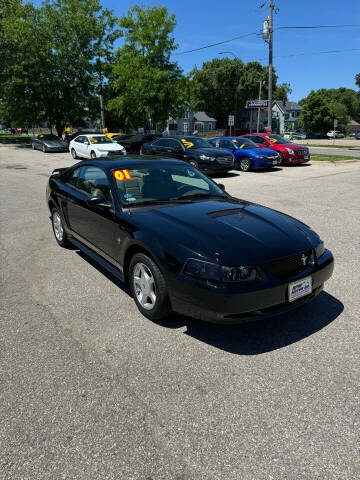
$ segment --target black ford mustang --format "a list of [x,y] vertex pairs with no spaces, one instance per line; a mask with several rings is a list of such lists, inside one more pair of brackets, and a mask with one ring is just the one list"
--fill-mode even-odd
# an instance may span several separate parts
[[69,168],[55,170],[48,181],[47,202],[50,209],[54,234],[59,245],[65,247],[72,243],[129,285],[138,308],[147,318],[162,319],[172,310],[205,320],[220,323],[233,323],[274,315],[302,305],[317,295],[333,272],[333,256],[315,232],[298,220],[268,208],[231,197],[218,185],[193,167],[182,161],[139,157],[108,160],[83,161]]

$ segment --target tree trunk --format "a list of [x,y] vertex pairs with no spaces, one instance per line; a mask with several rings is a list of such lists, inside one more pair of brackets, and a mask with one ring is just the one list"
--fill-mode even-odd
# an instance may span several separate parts
[[57,132],[57,134],[61,139],[62,135],[64,128],[64,123],[57,122],[55,125],[56,130]]

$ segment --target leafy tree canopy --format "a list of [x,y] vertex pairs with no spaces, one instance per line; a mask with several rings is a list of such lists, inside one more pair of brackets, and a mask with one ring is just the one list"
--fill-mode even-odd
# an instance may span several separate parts
[[[245,107],[246,100],[258,98],[260,80],[262,83],[262,98],[266,99],[268,95],[268,68],[255,61],[244,64],[240,59],[220,58],[216,58],[203,64],[201,69],[195,68],[190,74],[190,102],[193,108],[197,110],[202,110],[210,112],[218,121],[218,126],[226,126],[229,113],[233,113],[235,109],[235,94],[237,89],[237,106],[238,112]],[[274,88],[273,95],[274,100],[287,100],[287,96],[291,91],[289,84],[285,84],[277,85],[277,76],[274,72],[273,81]]]
[[0,57],[1,63],[6,65],[1,74],[0,96],[1,104],[7,105],[7,114],[15,121],[22,123],[23,118],[34,121],[46,120],[55,125],[60,135],[66,122],[78,122],[87,116],[89,97],[99,90],[105,72],[104,64],[111,58],[112,44],[119,33],[116,27],[116,20],[110,11],[102,8],[99,0],[47,0],[39,7],[17,0],[8,0],[1,6],[0,21]]
[[117,52],[110,79],[112,91],[110,92],[111,98],[108,102],[108,108],[119,117],[126,126],[134,128],[141,126],[145,127],[150,125],[150,118],[153,125],[163,126],[169,115],[176,115],[185,98],[185,81],[177,64],[170,61],[170,55],[176,47],[173,36],[173,30],[176,24],[174,15],[169,15],[166,7],[145,7],[133,6],[125,17],[121,18],[119,24],[121,28],[125,43]]
[[352,118],[356,120],[360,120],[360,98],[354,90],[342,88],[336,89],[321,89],[316,91],[312,90],[308,96],[299,102],[303,108],[299,120],[300,125],[306,130],[312,132],[325,132],[333,128],[333,123],[334,119],[338,119],[338,128],[345,131],[349,122]]

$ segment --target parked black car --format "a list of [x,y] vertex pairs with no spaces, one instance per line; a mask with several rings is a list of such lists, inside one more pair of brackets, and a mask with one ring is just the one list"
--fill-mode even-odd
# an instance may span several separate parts
[[172,310],[217,323],[235,323],[278,314],[303,305],[318,295],[333,272],[333,256],[315,232],[298,220],[265,207],[231,197],[218,185],[195,168],[181,161],[166,159],[124,158],[120,160],[102,160],[84,161],[67,168],[54,170],[47,187],[47,201],[51,214],[53,230],[58,244],[63,247],[74,245],[123,281],[127,282],[139,310],[150,319],[162,319]]
[[162,137],[149,144],[144,144],[142,150],[143,155],[158,155],[180,159],[185,161],[207,174],[216,173],[225,173],[235,168],[234,163],[234,155],[225,149],[219,149],[215,148],[208,142],[201,138],[192,136],[184,137]]
[[45,153],[48,152],[63,152],[68,151],[68,146],[67,142],[59,138],[58,136],[50,134],[41,134],[31,138],[32,149],[36,149],[41,150]]
[[124,136],[119,136],[113,137],[113,140],[125,147],[126,151],[130,153],[141,153],[142,148],[144,144],[152,142],[156,139],[162,136],[159,134],[144,134],[146,135],[139,134],[134,135]]

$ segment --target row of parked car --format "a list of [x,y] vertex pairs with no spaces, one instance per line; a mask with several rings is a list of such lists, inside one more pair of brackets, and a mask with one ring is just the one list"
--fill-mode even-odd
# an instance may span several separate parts
[[218,137],[207,140],[194,136],[164,136],[156,134],[125,136],[114,136],[110,139],[108,135],[87,133],[81,134],[70,140],[69,145],[64,141],[53,135],[40,135],[32,140],[32,147],[46,152],[53,151],[65,151],[69,150],[74,159],[92,159],[119,156],[129,153],[136,153],[142,155],[169,157],[183,160],[207,174],[216,173],[224,173],[234,169],[245,171],[267,169],[283,164],[293,165],[308,162],[310,159],[309,148],[296,144],[278,135],[261,133],[257,134],[250,134],[239,137]]

